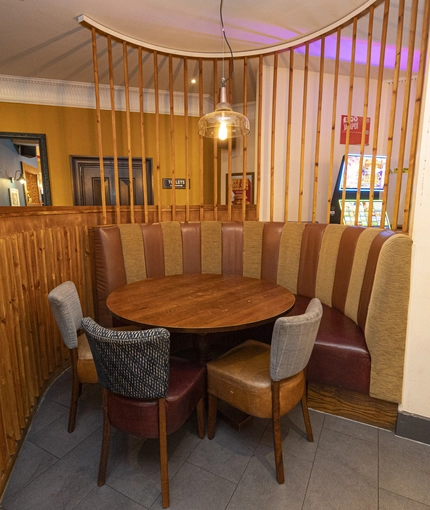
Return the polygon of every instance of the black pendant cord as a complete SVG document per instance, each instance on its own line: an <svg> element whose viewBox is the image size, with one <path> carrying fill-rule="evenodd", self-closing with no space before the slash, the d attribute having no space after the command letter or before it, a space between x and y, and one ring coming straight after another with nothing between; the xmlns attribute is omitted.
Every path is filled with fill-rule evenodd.
<svg viewBox="0 0 430 510"><path fill-rule="evenodd" d="M234 62L233 53L230 45L225 32L223 17L222 11L223 9L223 1L225 0L220 0L220 17L223 36L228 47L230 51L231 58L232 64L232 69L227 79L222 78L222 85L224 86L231 77L233 73L234 69Z"/></svg>

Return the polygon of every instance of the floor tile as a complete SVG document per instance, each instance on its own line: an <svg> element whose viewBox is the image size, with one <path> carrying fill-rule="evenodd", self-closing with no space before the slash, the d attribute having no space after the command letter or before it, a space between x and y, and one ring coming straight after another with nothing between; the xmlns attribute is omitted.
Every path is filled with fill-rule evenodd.
<svg viewBox="0 0 430 510"><path fill-rule="evenodd" d="M131 499L148 508L153 504L161 492L159 449L159 443L157 439L149 439L141 441L138 447L128 453L122 461L108 475L106 481L107 485ZM180 430L168 436L168 464L169 478L173 477L193 451L200 440L197 435L190 432L189 427L186 423Z"/></svg>
<svg viewBox="0 0 430 510"><path fill-rule="evenodd" d="M72 510L96 487L101 441L101 427L74 449L41 474L14 497L5 508L9 510ZM131 448L136 446L136 439L117 433L113 435L108 468L112 469L121 459L127 449L125 442L129 442Z"/></svg>
<svg viewBox="0 0 430 510"><path fill-rule="evenodd" d="M54 401L68 408L70 404L72 378L71 369L69 368L60 375L50 386L45 393L44 398ZM82 393L80 399L84 400L91 388L96 385L88 384L83 384L82 389Z"/></svg>
<svg viewBox="0 0 430 510"><path fill-rule="evenodd" d="M100 392L92 392L88 398L79 402L75 429L73 433L69 433L67 429L68 425L68 414L66 413L36 432L32 432L29 436L29 440L41 448L55 456L61 458L78 445L98 428L100 427L102 418L101 396Z"/></svg>
<svg viewBox="0 0 430 510"><path fill-rule="evenodd" d="M283 451L288 454L310 461L314 460L317 449L319 437L324 423L324 414L310 410L310 416L314 438L314 442L309 442L307 436L303 418L302 409L299 403L291 412L281 418L281 427ZM273 447L273 437L271 421L267 427L265 432L260 442L269 447Z"/></svg>
<svg viewBox="0 0 430 510"><path fill-rule="evenodd" d="M404 438L398 437L387 431L379 430L379 486L383 489L400 495L410 499L430 506L430 445L421 444Z"/></svg>
<svg viewBox="0 0 430 510"><path fill-rule="evenodd" d="M421 503L412 500L391 492L380 489L379 494L379 510L428 510L430 507Z"/></svg>
<svg viewBox="0 0 430 510"><path fill-rule="evenodd" d="M29 431L25 439L29 439L42 429L50 425L51 423L60 418L62 419L66 418L68 421L69 408L54 401L46 398L44 398L39 406L34 417Z"/></svg>
<svg viewBox="0 0 430 510"><path fill-rule="evenodd" d="M225 510L236 486L231 482L210 472L186 462L172 479L170 485L170 510ZM161 495L150 509L153 510L161 508Z"/></svg>
<svg viewBox="0 0 430 510"><path fill-rule="evenodd" d="M106 485L99 487L95 487L73 510L144 510L146 508L142 506L123 495L112 489Z"/></svg>
<svg viewBox="0 0 430 510"><path fill-rule="evenodd" d="M13 474L10 479L5 493L3 501L6 506L9 500L10 502L12 497L23 489L50 467L58 461L56 457L43 450L37 446L28 441L25 441L22 447L15 465L14 467Z"/></svg>
<svg viewBox="0 0 430 510"><path fill-rule="evenodd" d="M243 434L233 429L232 427L219 419L216 429L215 436L212 440L206 438L200 442L188 460L193 464L225 478L237 484L251 458L256 446L248 440L249 435Z"/></svg>
<svg viewBox="0 0 430 510"><path fill-rule="evenodd" d="M376 510L378 506L378 450L375 444L324 428L321 434L303 509L308 510L322 510L326 509L337 510Z"/></svg>
<svg viewBox="0 0 430 510"><path fill-rule="evenodd" d="M371 442L376 444L378 441L378 428L333 415L325 415L324 428L328 428L356 438Z"/></svg>
<svg viewBox="0 0 430 510"><path fill-rule="evenodd" d="M261 444L257 449L246 469L226 510L259 510L263 509L278 510L301 510L312 467L312 463L290 455L283 455L284 461L285 483L281 485L277 483L273 449Z"/></svg>

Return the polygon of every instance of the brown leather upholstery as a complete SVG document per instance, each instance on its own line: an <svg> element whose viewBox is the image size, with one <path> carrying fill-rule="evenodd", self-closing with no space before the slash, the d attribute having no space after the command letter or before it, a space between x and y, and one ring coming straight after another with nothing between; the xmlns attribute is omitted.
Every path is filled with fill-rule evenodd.
<svg viewBox="0 0 430 510"><path fill-rule="evenodd" d="M77 370L77 376L80 383L97 383L98 379L97 374L89 344L85 334L83 333L78 336L78 349L77 347L78 354L76 370Z"/></svg>
<svg viewBox="0 0 430 510"><path fill-rule="evenodd" d="M183 359L170 357L170 372L169 387L166 399L167 434L173 433L183 425L195 408L197 404L204 394L206 389L206 366L200 366ZM128 398L108 392L107 402L109 422L116 428L132 435L148 438L159 438L158 410L158 400L144 400Z"/></svg>
<svg viewBox="0 0 430 510"><path fill-rule="evenodd" d="M208 365L208 393L213 395L250 415L262 418L272 418L272 410L270 366L270 346L254 340L248 340ZM281 414L285 414L295 406L303 394L305 381L303 372L280 382Z"/></svg>
<svg viewBox="0 0 430 510"><path fill-rule="evenodd" d="M326 225L314 224L307 224L303 232L302 242L300 254L300 260L299 271L297 281L297 293L310 298L315 297L315 289L318 266L319 255L322 239Z"/></svg>
<svg viewBox="0 0 430 510"><path fill-rule="evenodd" d="M310 382L344 388L366 394L369 394L371 361L369 352L367 348L363 332L353 321L337 310L323 304L323 314L320 326L311 357L307 367L307 378ZM310 300L302 296L296 296L295 305L288 315L300 315L304 312Z"/></svg>
<svg viewBox="0 0 430 510"><path fill-rule="evenodd" d="M348 290L355 251L357 242L361 234L363 229L359 228L355 228L347 227L343 233L341 239L337 259L333 290L332 306L338 310L344 313L346 297Z"/></svg>
<svg viewBox="0 0 430 510"><path fill-rule="evenodd" d="M279 246L284 224L280 222L272 222L264 224L263 237L262 261L261 266L261 279L276 283L277 281L279 254Z"/></svg>

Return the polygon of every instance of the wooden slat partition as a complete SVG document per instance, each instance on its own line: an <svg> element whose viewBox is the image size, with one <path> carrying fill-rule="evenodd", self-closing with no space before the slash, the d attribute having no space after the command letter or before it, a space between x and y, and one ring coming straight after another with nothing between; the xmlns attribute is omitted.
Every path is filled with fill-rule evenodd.
<svg viewBox="0 0 430 510"><path fill-rule="evenodd" d="M376 180L376 156L386 154L388 171L394 166L403 167L405 159L414 164L413 149L416 145L418 110L412 121L408 118L408 105L421 94L414 83L416 72L412 67L413 57L419 50L423 59L427 46L416 39L419 33L414 26L427 0L400 0L398 7L388 0L377 0L361 13L337 28L312 40L298 41L282 52L272 50L248 60L248 56L235 57L236 69L243 65L243 88L234 90L236 104L243 104L244 112L248 113L248 103L255 106L255 115L251 120L251 133L242 143L226 144L229 151L226 158L221 158L220 144L213 142L213 150L207 151L202 138L196 138L188 132L191 116L207 114L206 101L211 95L215 107L217 100L219 58L195 58L198 69L198 91L191 94L193 101L189 101L188 78L188 56L166 55L159 61L157 51L138 46L140 73L143 60L153 57L154 122L155 145L147 149L154 159L154 187L159 220L164 219L168 207L173 208L173 218L181 217L180 200L185 196L185 218L190 218L192 205L200 205L200 219L206 218L206 210L213 207L217 219L219 210L226 208L229 219L247 218L249 210L255 207L257 216L263 213L269 219L328 222L331 218L331 200L341 153L346 157L350 150L360 153L362 162L367 154L364 130L360 142L351 142L351 117L371 117L371 184ZM408 232L413 182L404 187L401 174L393 182L387 171L383 191L378 199L382 201L381 227L386 213L389 209L395 229L401 221L400 216L404 215L403 231ZM231 173L254 174L254 204L232 205L228 201ZM94 71L96 97L99 102L96 36L107 37L110 68L112 59L111 36L92 27ZM181 163L176 162L175 152L183 140L174 133L177 115L184 115L186 156ZM386 51L388 27L397 34L395 67L392 73L384 61L390 57ZM170 112L160 111L163 91L159 89L159 73L169 77ZM363 58L357 47L358 24L367 25L367 53ZM186 177L186 182L192 182L196 192L177 192L175 177ZM338 142L340 114L347 113L346 143ZM159 115L170 114L170 164L165 162L165 150L169 141L169 133ZM174 60L176 69L184 68L184 83L179 90L171 68ZM391 93L390 117L381 119L381 110ZM172 176L172 190L161 190L161 177ZM407 51L409 67L405 75L401 67L400 54ZM175 111L179 91L183 95L184 114ZM272 91L262 90L269 73L273 73ZM371 214L375 193L371 189L367 222L371 222ZM238 75L237 71L228 81L229 98L232 102L232 84ZM127 64L127 48L134 48L132 44L123 42L125 68ZM281 204L275 190L282 186L286 188ZM403 93L401 113L398 107L400 78ZM380 55L379 63L375 65L371 60L376 48ZM282 147L276 134L280 128L285 133ZM349 72L345 61L346 47L350 53ZM256 143L255 151L249 152L251 136ZM125 73L124 78L127 102L129 84ZM409 34L407 49L402 38L402 33ZM309 106L318 93L318 105L313 108ZM355 202L359 201L362 190L360 181ZM360 223L358 206L355 211L355 224ZM296 133L301 133L300 144L293 141ZM272 98L271 108L264 102L270 94ZM327 200L321 192L320 185L327 189ZM143 96L143 80L139 84L139 94ZM130 217L125 221L134 221L133 203ZM364 95L362 105L356 106L360 95ZM426 41L424 23L420 35ZM209 179L209 164L215 175ZM405 204L405 211L399 211L402 200ZM142 130L141 145L145 144L145 135ZM282 69L288 61L288 74ZM141 117L143 123L143 103L141 99ZM118 210L116 221L124 214ZM347 198L345 190L342 194L343 203ZM410 19L404 16L409 12L413 13ZM349 76L349 87L346 84L345 76ZM315 78L319 66L318 85ZM225 197L224 188L226 174L227 180ZM126 116L131 115L126 104ZM389 193L389 186L397 188ZM198 109L193 100L198 98ZM265 211L259 211L264 202ZM340 221L344 219L343 206ZM192 139L196 146L188 145ZM303 108L298 112L300 101ZM348 97L348 106L343 105Z"/></svg>

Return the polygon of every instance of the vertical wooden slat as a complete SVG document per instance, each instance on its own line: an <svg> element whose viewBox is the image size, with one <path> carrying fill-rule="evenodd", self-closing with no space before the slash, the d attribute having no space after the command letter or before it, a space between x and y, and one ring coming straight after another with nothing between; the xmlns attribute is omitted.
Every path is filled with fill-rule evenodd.
<svg viewBox="0 0 430 510"><path fill-rule="evenodd" d="M293 96L294 72L294 49L290 49L289 56L290 54L289 65L289 75L288 98L287 123L286 148L286 156L285 179L284 213L284 221L287 222L289 213L289 184L290 180L291 158L291 146L292 124Z"/></svg>
<svg viewBox="0 0 430 510"><path fill-rule="evenodd" d="M185 218L188 222L190 218L190 200L189 177L190 179L189 170L189 120L188 111L189 107L188 96L188 60L186 56L184 59L184 141L185 145L184 150L185 179L186 193L186 213Z"/></svg>
<svg viewBox="0 0 430 510"><path fill-rule="evenodd" d="M301 144L300 167L299 191L298 210L298 221L302 222L303 206L304 180L305 160L306 131L307 109L308 76L309 66L309 42L307 42L305 48L304 80L303 89L302 120L301 121L302 126L301 133Z"/></svg>
<svg viewBox="0 0 430 510"><path fill-rule="evenodd" d="M398 21L396 43L396 56L392 92L390 112L390 117L388 131L386 168L387 170L385 176L381 220L381 225L385 216L387 208L388 185L389 179L389 175L391 164L396 116L397 100L399 80L401 57L404 20L405 0L400 0L398 11ZM396 230L396 225L392 224L392 228Z"/></svg>
<svg viewBox="0 0 430 510"><path fill-rule="evenodd" d="M418 7L418 0L412 0L412 4L409 35L407 67L405 84L404 88L403 107L399 146L398 161L398 169L396 177L396 183L394 205L392 221L392 228L397 230L398 223L400 200L403 170L404 164L408 123L412 74L416 30Z"/></svg>
<svg viewBox="0 0 430 510"><path fill-rule="evenodd" d="M228 150L228 190L227 197L228 203L227 201L228 207L228 221L232 221L232 168L233 164L232 151L232 138L228 138L227 142ZM231 104L232 102L232 61L233 60L229 59L229 75L230 79L228 81L228 99Z"/></svg>
<svg viewBox="0 0 430 510"><path fill-rule="evenodd" d="M422 97L424 84L425 62L426 53L429 35L430 11L430 0L425 0L422 30L422 36L420 48L420 55L419 66L416 85L416 91L413 126L410 152L408 168L408 176L407 180L404 213L402 232L407 234L409 230L409 224L410 206L412 198L412 190L415 172L416 156L419 132Z"/></svg>
<svg viewBox="0 0 430 510"><path fill-rule="evenodd" d="M345 159L345 170L343 178L342 204L341 211L340 223L343 224L344 216L344 207L346 195L347 164L349 150L350 138L350 129L352 109L354 84L355 64L356 45L357 35L357 18L353 18L353 25L352 42L351 55L350 76L349 85L348 104L347 123L346 138L345 147L345 151L344 155Z"/></svg>
<svg viewBox="0 0 430 510"><path fill-rule="evenodd" d="M218 167L218 139L215 137L213 141L213 158L214 178L214 182L213 186L214 190L214 220L216 221L218 218L218 205L219 201L218 190L219 189L218 180L220 170ZM218 61L216 58L214 61L214 88L213 92L214 102L215 106L218 102Z"/></svg>
<svg viewBox="0 0 430 510"><path fill-rule="evenodd" d="M120 196L119 183L118 160L118 153L116 127L116 113L115 100L114 77L113 59L112 50L112 39L110 35L107 36L108 50L109 80L111 113L112 137L114 173L114 185L116 201L115 206L116 223L121 224L121 211ZM104 194L104 183L101 183L101 193Z"/></svg>
<svg viewBox="0 0 430 510"><path fill-rule="evenodd" d="M325 44L325 38L321 37L321 48L319 78L318 107L316 132L315 155L314 177L313 182L313 194L312 217L312 222L315 223L316 221L317 201L318 191L319 163L320 144L321 132L322 107L324 78L324 66Z"/></svg>
<svg viewBox="0 0 430 510"><path fill-rule="evenodd" d="M246 199L247 195L246 190L247 176L246 178L247 168L247 136L245 135L243 139L243 164L242 187L242 220L245 221L246 217ZM246 56L244 59L243 90L243 114L247 117L247 105L248 83L248 60Z"/></svg>
<svg viewBox="0 0 430 510"><path fill-rule="evenodd" d="M388 29L388 25L390 6L390 0L385 0L384 5L384 11L382 29L380 49L378 73L377 86L375 105L373 136L372 147L372 173L374 173L374 168L376 165L376 157L377 155L381 113L380 110L382 91L386 46ZM384 216L381 215L381 222L380 227L384 228ZM387 168L387 174L389 171L388 166Z"/></svg>
<svg viewBox="0 0 430 510"><path fill-rule="evenodd" d="M139 100L140 122L140 139L141 143L142 163L142 178L143 194L144 216L144 220L146 224L148 221L148 190L146 172L146 157L145 134L144 107L143 75L142 50L141 46L138 49L138 62L139 84Z"/></svg>
<svg viewBox="0 0 430 510"><path fill-rule="evenodd" d="M170 110L170 160L171 172L172 186L171 190L172 202L172 221L176 220L176 184L175 161L175 144L174 121L174 102L173 79L173 59L172 55L169 55L169 88Z"/></svg>
<svg viewBox="0 0 430 510"><path fill-rule="evenodd" d="M124 40L123 45L123 55L124 77L126 112L127 140L128 176L129 174L129 189L130 211L130 222L133 223L135 222L134 186L133 173L132 150L131 145L131 130L130 107L129 82L128 61L127 43Z"/></svg>
<svg viewBox="0 0 430 510"><path fill-rule="evenodd" d="M333 87L332 110L331 131L331 135L329 163L328 193L327 198L326 223L330 223L330 218L332 193L333 171L336 127L337 105L339 78L340 55L341 39L341 28L339 27L336 34L336 48L335 67Z"/></svg>
<svg viewBox="0 0 430 510"><path fill-rule="evenodd" d="M102 211L102 221L103 225L107 223L106 200L104 183L105 181L102 138L101 117L100 97L99 84L98 68L97 45L96 37L97 35L94 26L92 29L92 44L93 58L94 78L96 109L97 132L98 146L100 170L100 183L101 189Z"/></svg>
<svg viewBox="0 0 430 510"><path fill-rule="evenodd" d="M363 123L360 148L360 168L362 168L363 157L365 148L369 99L370 80L371 62L372 43L373 35L374 6L370 7L368 26L367 49L366 63L365 80L365 86L363 104ZM368 225L372 226L372 216L374 192L373 188L375 179L375 167L372 163L370 190L369 191L369 200ZM362 172L360 171L358 175L358 182L356 196L355 224L358 224L359 210L359 205L362 183Z"/></svg>
<svg viewBox="0 0 430 510"><path fill-rule="evenodd" d="M263 91L263 56L260 54L259 59L258 85L258 103L257 136L257 184L256 217L258 221L260 213L261 191L261 180L262 148L262 113Z"/></svg>
<svg viewBox="0 0 430 510"><path fill-rule="evenodd" d="M199 138L199 172L200 184L199 191L200 189L199 200L199 219L203 221L204 207L204 176L203 178L204 170L204 149L203 145L204 141L202 135ZM203 115L203 62L201 57L198 62L199 68L199 117L201 118Z"/></svg>
<svg viewBox="0 0 430 510"><path fill-rule="evenodd" d="M155 123L156 145L156 178L157 200L157 221L162 221L161 211L162 211L161 193L160 156L160 128L159 95L158 63L158 54L155 50L153 54L154 64L154 84L155 106Z"/></svg>
<svg viewBox="0 0 430 510"><path fill-rule="evenodd" d="M279 55L276 51L274 55L273 74L272 103L272 112L271 135L271 153L270 176L270 221L273 221L274 217L275 187L275 151L276 145L275 141L276 123L276 113L277 91L278 59Z"/></svg>

